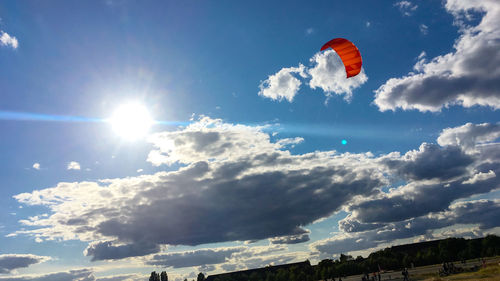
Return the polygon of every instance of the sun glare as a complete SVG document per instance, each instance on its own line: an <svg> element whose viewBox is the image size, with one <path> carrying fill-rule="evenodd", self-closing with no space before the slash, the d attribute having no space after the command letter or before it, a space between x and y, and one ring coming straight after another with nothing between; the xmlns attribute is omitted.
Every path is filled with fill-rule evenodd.
<svg viewBox="0 0 500 281"><path fill-rule="evenodd" d="M150 115L146 107L140 104L136 103L127 103L129 104L124 104L117 108L108 122L112 125L114 131L120 136L125 139L130 140L135 140L145 136L148 132L154 121Z"/></svg>

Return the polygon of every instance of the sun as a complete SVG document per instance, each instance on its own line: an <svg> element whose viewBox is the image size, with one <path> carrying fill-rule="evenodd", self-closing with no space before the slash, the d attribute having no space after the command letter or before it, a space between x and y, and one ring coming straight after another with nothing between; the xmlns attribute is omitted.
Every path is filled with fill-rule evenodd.
<svg viewBox="0 0 500 281"><path fill-rule="evenodd" d="M113 114L108 120L112 127L115 132L121 137L127 140L136 140L145 136L149 131L154 122L149 112L145 106L139 103L127 103L118 107Z"/></svg>

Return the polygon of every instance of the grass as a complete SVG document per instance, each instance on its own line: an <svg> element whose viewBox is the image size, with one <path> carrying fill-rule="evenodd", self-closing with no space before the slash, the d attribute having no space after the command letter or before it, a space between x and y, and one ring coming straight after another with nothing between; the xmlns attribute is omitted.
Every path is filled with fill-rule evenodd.
<svg viewBox="0 0 500 281"><path fill-rule="evenodd" d="M476 272L470 272L452 275L444 277L431 277L423 280L426 281L474 281L478 280L483 281L500 281L500 264L491 264L484 268L483 268Z"/></svg>

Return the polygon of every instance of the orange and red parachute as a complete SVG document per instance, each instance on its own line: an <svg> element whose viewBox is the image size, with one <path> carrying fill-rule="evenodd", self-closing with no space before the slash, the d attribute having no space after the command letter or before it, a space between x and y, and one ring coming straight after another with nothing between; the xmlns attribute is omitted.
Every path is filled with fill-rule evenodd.
<svg viewBox="0 0 500 281"><path fill-rule="evenodd" d="M347 78L355 76L360 73L362 65L362 60L361 55L357 47L353 43L346 39L342 38L336 38L329 41L321 47L321 51L326 50L324 49L330 48L334 49L341 59L345 67Z"/></svg>

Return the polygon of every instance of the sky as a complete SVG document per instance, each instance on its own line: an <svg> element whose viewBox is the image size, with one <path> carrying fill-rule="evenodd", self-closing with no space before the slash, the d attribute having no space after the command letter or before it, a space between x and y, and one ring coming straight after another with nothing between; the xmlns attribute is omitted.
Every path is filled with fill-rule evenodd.
<svg viewBox="0 0 500 281"><path fill-rule="evenodd" d="M306 260L314 264L325 258L336 258L342 253L366 257L370 252L392 245L452 237L471 238L500 233L500 153L500 3L495 0L367 1L154 1L111 0L95 1L1 1L0 11L0 280L82 280L87 281L146 280L152 270L167 271L171 280L193 279L200 271L206 275ZM348 79L342 62L333 50L319 51L322 45L333 38L345 38L357 45L363 60L362 73Z"/></svg>

